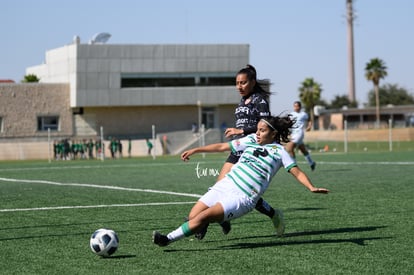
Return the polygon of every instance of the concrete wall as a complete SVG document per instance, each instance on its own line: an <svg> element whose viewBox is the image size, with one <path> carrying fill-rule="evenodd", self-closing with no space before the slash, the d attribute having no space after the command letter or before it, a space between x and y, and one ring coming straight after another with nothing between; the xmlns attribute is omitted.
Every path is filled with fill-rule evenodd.
<svg viewBox="0 0 414 275"><path fill-rule="evenodd" d="M82 116L84 123L82 129L85 130L85 127L90 127L90 133L96 132L99 136L100 131L100 127L103 127L104 136L119 136L123 137L128 136L139 138L147 138L152 136L152 125L155 125L157 133L190 130L193 123L198 123L198 108L193 106L152 106L150 107L130 107L84 108ZM219 127L223 122L229 125L234 125L234 105L216 106L216 118L215 127ZM79 129L78 124L75 129Z"/></svg>
<svg viewBox="0 0 414 275"><path fill-rule="evenodd" d="M201 73L224 74L228 76L232 76L249 62L249 44L219 44L193 45L189 44L171 45L122 45L100 44L79 44L75 43L46 52L46 63L41 65L27 68L26 73L37 75L43 83L60 82L70 83L71 94L70 99L70 107L77 107L140 106L187 104L195 105L198 100L207 103L237 104L240 96L234 92L234 87L214 87L214 89L203 87L169 88L149 88L121 89L121 80L122 74L156 74L171 73L175 74L186 73ZM212 102L209 98L213 98Z"/></svg>
<svg viewBox="0 0 414 275"><path fill-rule="evenodd" d="M2 119L3 126L0 134L0 138L6 138L11 137L15 138L28 137L32 138L41 137L47 137L47 131L37 131L37 116L59 116L59 131L52 131L51 136L71 136L73 133L73 124L72 111L69 105L69 84L45 84L35 83L31 84L0 84L0 116Z"/></svg>
<svg viewBox="0 0 414 275"><path fill-rule="evenodd" d="M69 105L69 84L49 84L35 83L31 84L0 84L0 114L2 125L0 132L0 138L47 138L47 131L37 131L37 117L49 115L59 116L59 131L51 131L51 138L70 138L74 137L87 138L94 138L100 135L100 128L103 127L105 137L112 136L124 138L128 137L137 138L152 137L152 125L156 126L156 132L169 132L185 130L190 130L193 123L198 123L198 106L194 105L152 106L110 107L103 107L76 109L71 109ZM202 104L201 108L214 108L215 116L214 127L218 127L223 123L232 126L234 119L234 104L222 105Z"/></svg>
<svg viewBox="0 0 414 275"><path fill-rule="evenodd" d="M81 44L75 40L75 43L47 51L45 64L27 68L26 73L37 75L42 83L52 83L57 82L68 83L70 91L69 101L63 109L73 108L73 132L73 136L92 137L100 134L100 128L103 127L105 136L148 136L151 132L151 126L156 125L157 131L170 132L190 129L192 123L198 122L198 101L202 108L214 108L214 127L219 127L223 123L233 126L234 116L234 109L240 101L240 96L234 85L222 86L164 87L121 88L121 75L152 76L171 74L178 77L182 74L235 77L237 71L249 62L249 44L205 44L137 45Z"/></svg>
<svg viewBox="0 0 414 275"><path fill-rule="evenodd" d="M389 141L389 129L369 129L365 130L359 129L357 130L347 130L347 139L349 142L358 141ZM344 130L333 130L331 131L327 130L325 131L311 131L305 133L305 142L326 141L344 141L345 137L345 133ZM414 141L414 128L392 128L392 139L395 141Z"/></svg>

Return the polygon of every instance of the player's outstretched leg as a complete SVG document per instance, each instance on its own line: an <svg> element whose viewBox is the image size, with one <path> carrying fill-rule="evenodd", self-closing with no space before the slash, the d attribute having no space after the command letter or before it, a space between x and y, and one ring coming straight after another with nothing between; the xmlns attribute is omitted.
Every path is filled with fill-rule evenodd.
<svg viewBox="0 0 414 275"><path fill-rule="evenodd" d="M195 233L191 231L191 230L189 226L189 221L185 222L180 226L176 229L172 231L167 235L164 235L157 231L154 231L152 236L152 240L154 244L156 244L161 247L166 246L173 242L189 236Z"/></svg>
<svg viewBox="0 0 414 275"><path fill-rule="evenodd" d="M277 209L275 209L268 204L263 198L260 198L257 203L255 207L255 209L259 211L261 213L271 218L273 225L275 229L276 233L277 236L281 236L283 235L285 226L283 218L283 214L281 210Z"/></svg>
<svg viewBox="0 0 414 275"><path fill-rule="evenodd" d="M275 209L275 213L272 219L273 224L275 229L276 234L278 237L282 237L284 233L285 227L284 219L282 210L278 209Z"/></svg>
<svg viewBox="0 0 414 275"><path fill-rule="evenodd" d="M260 198L256 204L255 209L261 213L269 217L269 218L273 218L275 212L274 208L269 205L263 198Z"/></svg>

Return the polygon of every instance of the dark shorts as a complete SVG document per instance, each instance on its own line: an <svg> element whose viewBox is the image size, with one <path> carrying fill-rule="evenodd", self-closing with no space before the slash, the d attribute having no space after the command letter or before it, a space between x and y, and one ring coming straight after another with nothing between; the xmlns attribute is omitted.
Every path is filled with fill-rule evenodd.
<svg viewBox="0 0 414 275"><path fill-rule="evenodd" d="M227 159L226 162L234 164L237 163L240 157L240 156L233 154L235 153L230 153L230 154Z"/></svg>

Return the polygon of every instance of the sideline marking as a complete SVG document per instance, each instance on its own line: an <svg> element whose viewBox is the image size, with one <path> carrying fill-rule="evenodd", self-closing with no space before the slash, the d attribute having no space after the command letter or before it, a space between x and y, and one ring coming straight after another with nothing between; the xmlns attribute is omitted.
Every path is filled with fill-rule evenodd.
<svg viewBox="0 0 414 275"><path fill-rule="evenodd" d="M95 165L76 165L70 166L72 165L64 166L65 165L59 166L53 166L47 165L49 166L29 167L20 167L0 168L0 171L18 171L25 170L23 171L38 170L49 170L72 169L85 169L96 168L100 169L105 168L124 168L128 167L141 168L145 166L159 166L157 167L167 166L190 165L187 163L183 163L180 162L176 163L155 163L133 164L113 164L103 165L99 164ZM200 163L217 163L220 165L223 163L220 161L200 161Z"/></svg>
<svg viewBox="0 0 414 275"><path fill-rule="evenodd" d="M98 185L90 184L68 183L62 183L50 181L42 180L32 180L18 179L4 178L0 177L0 181L10 182L25 183L33 183L54 185L61 186L68 186L85 187L106 189L128 191L143 192L165 194L181 196L200 198L202 195L194 194L173 192L148 189L130 188L114 186ZM196 202L178 202L156 203L127 204L100 205L84 206L65 206L49 207L27 208L4 209L0 209L0 212L7 212L30 211L55 210L70 209L100 208L109 207L122 207L145 206L165 205L186 204L193 204Z"/></svg>
<svg viewBox="0 0 414 275"><path fill-rule="evenodd" d="M18 179L4 178L0 177L0 181L10 182L27 183L36 183L53 185L64 186L68 186L87 187L105 189L117 190L128 191L144 192L153 193L168 194L172 195L192 197L199 198L202 196L198 194L181 193L177 192L164 191L148 189L130 188L114 186L100 185L90 184L68 183L62 183L43 180L32 180Z"/></svg>
<svg viewBox="0 0 414 275"><path fill-rule="evenodd" d="M321 161L317 161L317 164L325 164L330 165L328 164L341 165L384 165L413 165L414 163L414 162L410 161L405 161L387 162L383 161L377 162L339 162L332 161L334 162ZM303 164L303 163L307 164L307 162L303 161L297 161L297 163L299 163Z"/></svg>
<svg viewBox="0 0 414 275"><path fill-rule="evenodd" d="M71 169L81 169L100 168L98 169L105 168L117 168L134 167L139 168L145 166L165 166L178 165L182 165L181 163L177 164L152 163L150 164L139 164L141 165L133 164L113 164L103 165L99 164L95 165L76 165L70 166L72 165L64 166L65 165L59 166L47 166L31 167L27 167L5 168L0 168L0 171L6 171L35 170L50 170Z"/></svg>
<svg viewBox="0 0 414 275"><path fill-rule="evenodd" d="M0 212L11 212L30 211L36 211L55 210L76 209L100 208L119 207L129 207L146 206L150 206L171 205L192 204L196 203L194 202L169 202L165 203L159 202L161 203L151 203L129 204L123 204L101 205L79 206L65 206L49 207L27 208L4 209L0 209Z"/></svg>

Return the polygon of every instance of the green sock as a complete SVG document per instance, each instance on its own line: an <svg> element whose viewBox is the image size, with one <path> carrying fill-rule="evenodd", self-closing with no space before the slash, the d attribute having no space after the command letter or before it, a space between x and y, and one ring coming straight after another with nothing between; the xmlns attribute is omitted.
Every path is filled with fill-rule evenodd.
<svg viewBox="0 0 414 275"><path fill-rule="evenodd" d="M189 227L189 222L185 222L179 227L175 230L169 233L167 236L169 240L174 241L187 237L193 234Z"/></svg>

